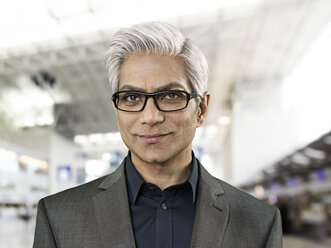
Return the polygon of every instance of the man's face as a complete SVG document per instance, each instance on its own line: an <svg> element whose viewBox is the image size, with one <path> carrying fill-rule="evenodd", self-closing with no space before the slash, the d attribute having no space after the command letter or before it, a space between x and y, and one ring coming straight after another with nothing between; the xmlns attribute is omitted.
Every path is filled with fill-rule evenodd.
<svg viewBox="0 0 331 248"><path fill-rule="evenodd" d="M116 110L121 135L124 142L131 151L132 159L147 163L156 163L160 164L171 161L177 161L191 156L191 146L195 133L196 128L202 124L204 118L197 117L201 114L201 109L197 107L197 102L191 99L186 109L173 112L162 112L156 108L153 98L149 98L143 111L139 112L125 112ZM181 61L173 57L162 55L156 55L136 54L128 57L122 64L120 68L119 81L119 90L137 90L151 93L163 90L184 90L192 94L192 90L186 75L185 67Z"/></svg>

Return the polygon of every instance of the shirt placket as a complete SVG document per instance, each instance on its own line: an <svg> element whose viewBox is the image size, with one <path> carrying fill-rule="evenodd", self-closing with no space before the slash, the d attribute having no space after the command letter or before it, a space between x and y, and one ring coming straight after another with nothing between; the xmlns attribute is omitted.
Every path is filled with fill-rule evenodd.
<svg viewBox="0 0 331 248"><path fill-rule="evenodd" d="M172 224L173 218L172 206L173 196L173 192L162 191L162 199L159 206L157 210L156 223L156 243L155 247L158 248L172 248L173 240L173 222Z"/></svg>

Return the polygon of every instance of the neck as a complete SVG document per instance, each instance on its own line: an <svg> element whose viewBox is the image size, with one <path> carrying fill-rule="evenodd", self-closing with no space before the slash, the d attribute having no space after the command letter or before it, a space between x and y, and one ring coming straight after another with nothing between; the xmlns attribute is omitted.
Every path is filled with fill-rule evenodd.
<svg viewBox="0 0 331 248"><path fill-rule="evenodd" d="M140 175L144 180L146 182L152 183L156 185L162 190L170 186L181 183L185 182L189 176L191 171L191 166L190 166L192 158L191 149L188 154L184 154L173 159L170 159L161 163L152 163L145 161L141 159L135 154L131 151L131 159L136 169Z"/></svg>

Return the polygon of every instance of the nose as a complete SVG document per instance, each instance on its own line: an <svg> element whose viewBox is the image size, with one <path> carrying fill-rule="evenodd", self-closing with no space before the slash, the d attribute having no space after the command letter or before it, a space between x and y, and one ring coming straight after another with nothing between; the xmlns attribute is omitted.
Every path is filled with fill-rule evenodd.
<svg viewBox="0 0 331 248"><path fill-rule="evenodd" d="M162 123L164 120L164 113L158 109L155 103L153 98L148 98L146 104L144 108L140 114L141 123L144 124L155 125L153 124Z"/></svg>

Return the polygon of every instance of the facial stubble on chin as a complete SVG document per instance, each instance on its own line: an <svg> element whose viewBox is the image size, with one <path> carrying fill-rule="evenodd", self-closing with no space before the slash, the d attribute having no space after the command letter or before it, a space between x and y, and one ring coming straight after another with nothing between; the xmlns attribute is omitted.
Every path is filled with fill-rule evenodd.
<svg viewBox="0 0 331 248"><path fill-rule="evenodd" d="M128 145L129 150L133 153L134 157L135 156L141 161L147 164L155 164L162 165L160 166L166 165L173 159L177 157L185 150L192 146L193 136L191 141L187 144L183 146L176 147L177 143L173 142L170 142L166 144L137 144L141 147L139 147L140 151L135 150L138 147L131 146L131 150ZM148 152L151 152L155 154L160 155L155 158L152 158L152 160L150 160L143 155L147 155ZM175 140L177 138L171 137L172 140ZM169 154L163 154L166 153L169 152ZM164 159L162 157L165 155ZM190 152L191 154L191 150L190 148Z"/></svg>

